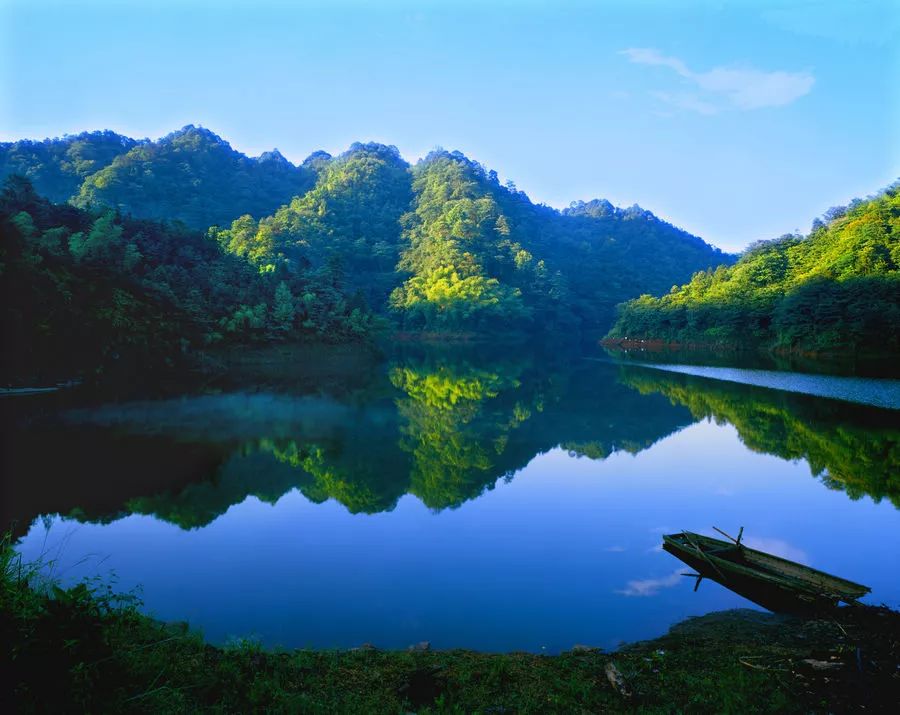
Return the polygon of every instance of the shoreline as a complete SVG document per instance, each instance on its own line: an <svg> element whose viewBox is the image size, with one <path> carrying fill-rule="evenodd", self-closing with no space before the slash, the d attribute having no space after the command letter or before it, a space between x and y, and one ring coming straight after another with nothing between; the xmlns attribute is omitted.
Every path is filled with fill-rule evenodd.
<svg viewBox="0 0 900 715"><path fill-rule="evenodd" d="M186 624L162 623L138 612L134 597L118 597L105 587L33 588L27 579L37 571L19 564L7 541L0 562L0 633L8 647L0 654L0 663L12 687L0 694L0 704L10 712L61 711L76 706L83 711L182 712L212 711L395 712L669 712L673 710L732 712L888 711L900 698L900 613L871 606L844 607L811 621L746 609L716 612L684 620L656 639L627 644L612 652L582 645L557 655L432 649L424 642L399 652L367 645L348 650L268 650L246 639L221 648L209 644Z"/></svg>
<svg viewBox="0 0 900 715"><path fill-rule="evenodd" d="M728 343L685 343L656 340L630 340L605 338L597 342L599 347L615 357L634 358L663 362L739 368L773 370L784 372L813 373L888 378L900 378L896 355L890 352L860 353L815 352L777 348L768 349L758 345L751 346Z"/></svg>
<svg viewBox="0 0 900 715"><path fill-rule="evenodd" d="M654 338L642 339L616 338L604 337L598 341L599 346L609 349L619 349L625 351L637 349L642 351L663 353L672 352L707 352L724 354L765 355L816 360L845 360L886 359L896 357L891 351L872 351L847 353L839 350L807 350L782 346L768 346L761 344L748 345L734 342L677 341Z"/></svg>

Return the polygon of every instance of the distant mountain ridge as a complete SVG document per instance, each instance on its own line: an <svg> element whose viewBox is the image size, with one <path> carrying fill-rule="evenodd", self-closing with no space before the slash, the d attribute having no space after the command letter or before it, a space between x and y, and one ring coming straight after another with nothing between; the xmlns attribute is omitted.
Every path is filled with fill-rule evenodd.
<svg viewBox="0 0 900 715"><path fill-rule="evenodd" d="M0 180L12 175L21 175L29 179L37 192L56 203L66 202L78 193L82 184L87 177L111 164L114 159L143 142L107 130L67 135L61 138L39 141L26 139L13 142L0 143Z"/></svg>
<svg viewBox="0 0 900 715"><path fill-rule="evenodd" d="M0 143L0 182L12 174L27 177L38 193L56 203L71 201L77 206L106 205L118 208L139 218L179 219L180 210L157 216L147 208L147 196L130 195L154 189L149 177L140 177L137 167L147 170L172 161L174 155L191 165L199 163L192 155L218 149L235 165L225 169L238 173L254 166L265 166L273 175L280 171L294 178L298 186L277 187L291 194L279 193L277 204L262 212L257 208L247 212L259 219L313 186L317 172L335 158L323 150L314 151L299 165L292 164L277 148L262 153L259 157L250 157L236 150L222 137L202 126L187 125L157 140L131 138L108 129L40 140L26 139ZM641 216L667 223L637 205L622 209L604 199L575 201L560 214L596 218L631 218ZM199 215L196 225L184 221L195 228L205 228L226 222L211 220L209 215ZM168 190L183 188L185 177L175 177ZM466 158L459 152L450 152L453 156L483 170L481 165ZM241 215L243 205L230 209L228 222ZM496 172L484 170L485 175L497 182ZM255 177L270 182L271 175ZM682 232L686 236L702 242L698 237ZM201 191L211 191L214 187L204 186ZM124 181L125 186L113 186Z"/></svg>
<svg viewBox="0 0 900 715"><path fill-rule="evenodd" d="M26 212L30 219L12 215L24 250L52 260L97 261L114 276L137 272L148 285L187 288L181 267L157 241L177 240L178 231L193 229L262 278L255 304L230 301L217 276L209 276L210 287L220 299L214 315L203 317L203 333L211 340L220 332L257 335L332 334L334 329L357 336L386 321L400 330L465 334L494 332L547 333L600 337L612 323L616 304L642 293L661 293L700 270L731 263L735 258L638 207L618 209L607 201L576 202L563 211L533 203L526 194L462 153L436 150L411 167L394 147L376 143L356 143L338 157L319 150L296 166L275 149L252 159L206 128L189 125L158 140L134 140L106 131L53 140L0 144L0 179L24 174L38 194L55 201L58 208L45 207L14 181L8 210ZM118 240L120 220L151 220L186 225L176 230L125 228L125 244ZM115 213L85 243L83 228L112 208ZM185 293L175 302L188 301L192 311L198 304ZM91 215L65 217L74 207Z"/></svg>
<svg viewBox="0 0 900 715"><path fill-rule="evenodd" d="M188 125L155 141L134 139L109 131L89 132L41 141L25 140L0 144L0 180L14 174L23 175L31 181L38 193L57 203L70 202L79 207L109 206L139 218L182 221L194 229L205 229L213 224L228 223L244 213L260 216L270 213L294 196L309 190L315 181L315 169L310 166L294 166L276 148L253 159L235 150L223 139L206 128Z"/></svg>
<svg viewBox="0 0 900 715"><path fill-rule="evenodd" d="M636 288L657 293L668 290L674 279L708 267L732 262L734 258L638 207L617 209L607 202L575 204L564 212L531 202L525 193L500 183L496 173L458 152L434 151L412 167L405 162L395 147L357 143L341 156L319 161L316 187L259 221L247 216L211 233L230 251L254 261L260 270L293 275L307 270L326 277L333 272L355 293L362 307L395 316L405 329L444 331L506 329L596 331L611 324L616 304L633 296Z"/></svg>
<svg viewBox="0 0 900 715"><path fill-rule="evenodd" d="M193 228L204 229L212 225L227 223L243 214L260 216L271 212L295 195L305 193L315 181L315 171L293 165L275 150L253 159L235 150L223 139L209 130L190 125L157 141L138 144L124 154L115 157L109 165L86 178L72 202L81 207L106 205L143 218L180 220Z"/></svg>

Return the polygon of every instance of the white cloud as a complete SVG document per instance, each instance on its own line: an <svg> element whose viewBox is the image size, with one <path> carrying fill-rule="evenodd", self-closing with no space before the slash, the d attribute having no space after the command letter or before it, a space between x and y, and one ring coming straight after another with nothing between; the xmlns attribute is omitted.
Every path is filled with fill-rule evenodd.
<svg viewBox="0 0 900 715"><path fill-rule="evenodd" d="M700 87L707 90L724 94L729 98L733 105L741 109L753 109L767 107L784 106L809 93L815 81L813 76L807 72L792 73L783 71L765 72L752 69L739 69L715 68L709 72L696 75L695 78Z"/></svg>
<svg viewBox="0 0 900 715"><path fill-rule="evenodd" d="M690 77L692 74L685 64L677 58L665 56L657 50L652 48L630 48L620 52L620 54L626 55L632 63L649 65L664 66L668 67L684 77Z"/></svg>
<svg viewBox="0 0 900 715"><path fill-rule="evenodd" d="M652 596L658 593L661 589L673 587L680 583L683 580L681 568L668 576L660 578L629 581L624 589L617 591L617 593L627 596L634 596L641 597Z"/></svg>
<svg viewBox="0 0 900 715"><path fill-rule="evenodd" d="M766 552L777 556L804 564L809 565L810 561L808 555L802 550L789 544L783 540L777 538L748 536L742 539L742 543L752 549Z"/></svg>
<svg viewBox="0 0 900 715"><path fill-rule="evenodd" d="M720 109L715 105L701 99L697 96L689 93L673 93L661 92L652 92L651 95L660 100L677 108L708 115L717 113Z"/></svg>
<svg viewBox="0 0 900 715"><path fill-rule="evenodd" d="M809 93L816 80L810 72L790 72L781 70L769 72L750 68L719 66L705 72L694 72L679 58L668 56L653 48L630 48L619 52L634 64L668 67L695 89L689 92L654 92L653 96L661 101L677 108L704 114L713 114L725 108L745 110L784 106Z"/></svg>

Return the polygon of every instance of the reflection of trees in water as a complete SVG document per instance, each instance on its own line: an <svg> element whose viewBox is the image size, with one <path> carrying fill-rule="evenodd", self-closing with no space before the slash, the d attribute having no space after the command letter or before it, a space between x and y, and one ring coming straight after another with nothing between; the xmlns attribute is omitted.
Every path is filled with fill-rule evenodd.
<svg viewBox="0 0 900 715"><path fill-rule="evenodd" d="M37 494L33 504L19 511L21 515L62 511L83 519L100 520L127 512L151 514L185 528L202 527L251 495L272 504L291 489L298 489L314 503L334 499L354 513L373 513L392 510L401 496L410 492L432 509L454 508L488 490L501 478L509 478L539 454L560 446L577 456L600 460L621 449L634 454L692 421L687 410L658 395L644 396L617 382L615 367L567 356L551 360L521 351L492 358L479 355L470 359L442 351L425 350L395 359L378 378L380 387L341 401L281 410L291 421L282 423L276 414L253 421L253 434L240 441L236 426L226 437L194 430L183 443L184 434L146 438L146 425L127 424L116 430L94 430L79 437L79 458L66 464L67 471L84 477L81 483L45 510L48 500ZM129 462L140 464L152 457L156 483L149 472L133 490L121 478ZM185 455L198 449L205 459L196 469L184 470ZM52 476L63 467L58 461L31 469ZM216 414L221 406L207 396L207 408ZM257 426L269 424L273 437L260 434ZM114 499L108 494L110 483L118 488ZM121 449L112 448L127 432Z"/></svg>
<svg viewBox="0 0 900 715"><path fill-rule="evenodd" d="M321 503L332 498L342 504L352 513L374 513L392 510L399 499L407 490L408 458L396 448L395 425L392 421L387 429L361 420L353 422L353 427L338 438L305 443L301 440L278 441L264 440L258 444L258 449L270 455L278 462L289 466L304 475L302 479L297 479L296 487L312 502Z"/></svg>
<svg viewBox="0 0 900 715"><path fill-rule="evenodd" d="M221 464L214 473L201 480L191 482L178 488L147 496L140 496L128 500L125 507L128 512L152 515L186 529L205 527L232 506L243 501L249 496L253 496L264 502L274 504L285 493L298 486L298 472L289 468L273 465L271 459L246 445L240 448Z"/></svg>
<svg viewBox="0 0 900 715"><path fill-rule="evenodd" d="M663 394L675 404L686 406L697 419L713 418L716 422L733 424L746 447L755 451L774 455L787 460L803 459L808 463L813 474L830 488L844 490L853 500L867 495L878 501L886 497L896 506L900 508L900 419L896 413L865 406L822 399L810 396L628 366L621 369L622 381L644 395Z"/></svg>
<svg viewBox="0 0 900 715"><path fill-rule="evenodd" d="M477 496L500 476L497 470L497 456L505 450L509 432L530 416L531 411L515 398L520 396L522 385L517 376L522 367L516 363L495 366L491 371L465 364L441 365L394 366L390 371L391 383L404 393L396 400L401 422L399 447L412 455L409 490L433 510L455 506ZM525 399L534 395L521 395Z"/></svg>

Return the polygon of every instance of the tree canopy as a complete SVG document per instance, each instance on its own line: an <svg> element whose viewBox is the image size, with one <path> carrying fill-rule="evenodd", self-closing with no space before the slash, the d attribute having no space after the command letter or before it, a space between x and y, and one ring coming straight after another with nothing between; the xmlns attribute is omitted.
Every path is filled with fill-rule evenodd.
<svg viewBox="0 0 900 715"><path fill-rule="evenodd" d="M192 350L227 340L279 340L311 334L327 340L362 338L370 328L369 315L343 301L341 283L334 277L326 290L302 277L289 282L271 274L260 273L253 265L223 249L214 239L184 226L127 218L108 208L89 211L52 203L37 195L27 178L8 178L0 196L0 293L4 302L0 315L5 342L0 370L5 382L45 381L106 372L117 365L169 365ZM316 310L322 322L307 324L309 311Z"/></svg>
<svg viewBox="0 0 900 715"><path fill-rule="evenodd" d="M141 142L107 130L70 135L55 139L48 139L41 141L25 140L0 144L0 180L12 175L24 176L30 180L38 193L54 202L65 202L77 193L86 178L109 165L115 158L128 152Z"/></svg>
<svg viewBox="0 0 900 715"><path fill-rule="evenodd" d="M637 206L622 210L603 200L575 203L563 212L531 202L525 193L459 152L435 151L411 168L393 146L357 143L338 158L317 150L297 167L275 150L254 158L243 155L210 130L189 125L156 141L130 139L108 131L39 142L24 141L0 145L0 178L16 174L30 178L41 196L92 210L111 208L125 216L179 222L210 233L229 252L278 277L302 303L294 308L302 324L328 331L324 310L354 308L363 324L368 312L391 318L402 328L470 332L496 329L602 334L612 322L615 305L639 292L658 294L700 269L729 263L732 258ZM257 322L249 312L239 321L249 326Z"/></svg>
<svg viewBox="0 0 900 715"><path fill-rule="evenodd" d="M435 151L413 168L414 207L404 221L403 248L399 268L410 275L392 295L391 304L404 326L437 329L484 329L502 326L542 332L602 332L611 322L614 306L640 286L647 291L665 291L674 276L731 261L729 256L640 209L619 210L612 207L607 215L593 215L580 203L563 212L533 203L512 185L501 185L496 174L458 152Z"/></svg>
<svg viewBox="0 0 900 715"><path fill-rule="evenodd" d="M252 159L236 151L225 141L207 129L190 125L155 142L141 142L83 181L72 202L81 207L105 205L139 217L182 221L194 229L204 229L214 224L225 225L238 215L264 216L294 196L305 192L316 178L313 169L293 165L276 150Z"/></svg>

